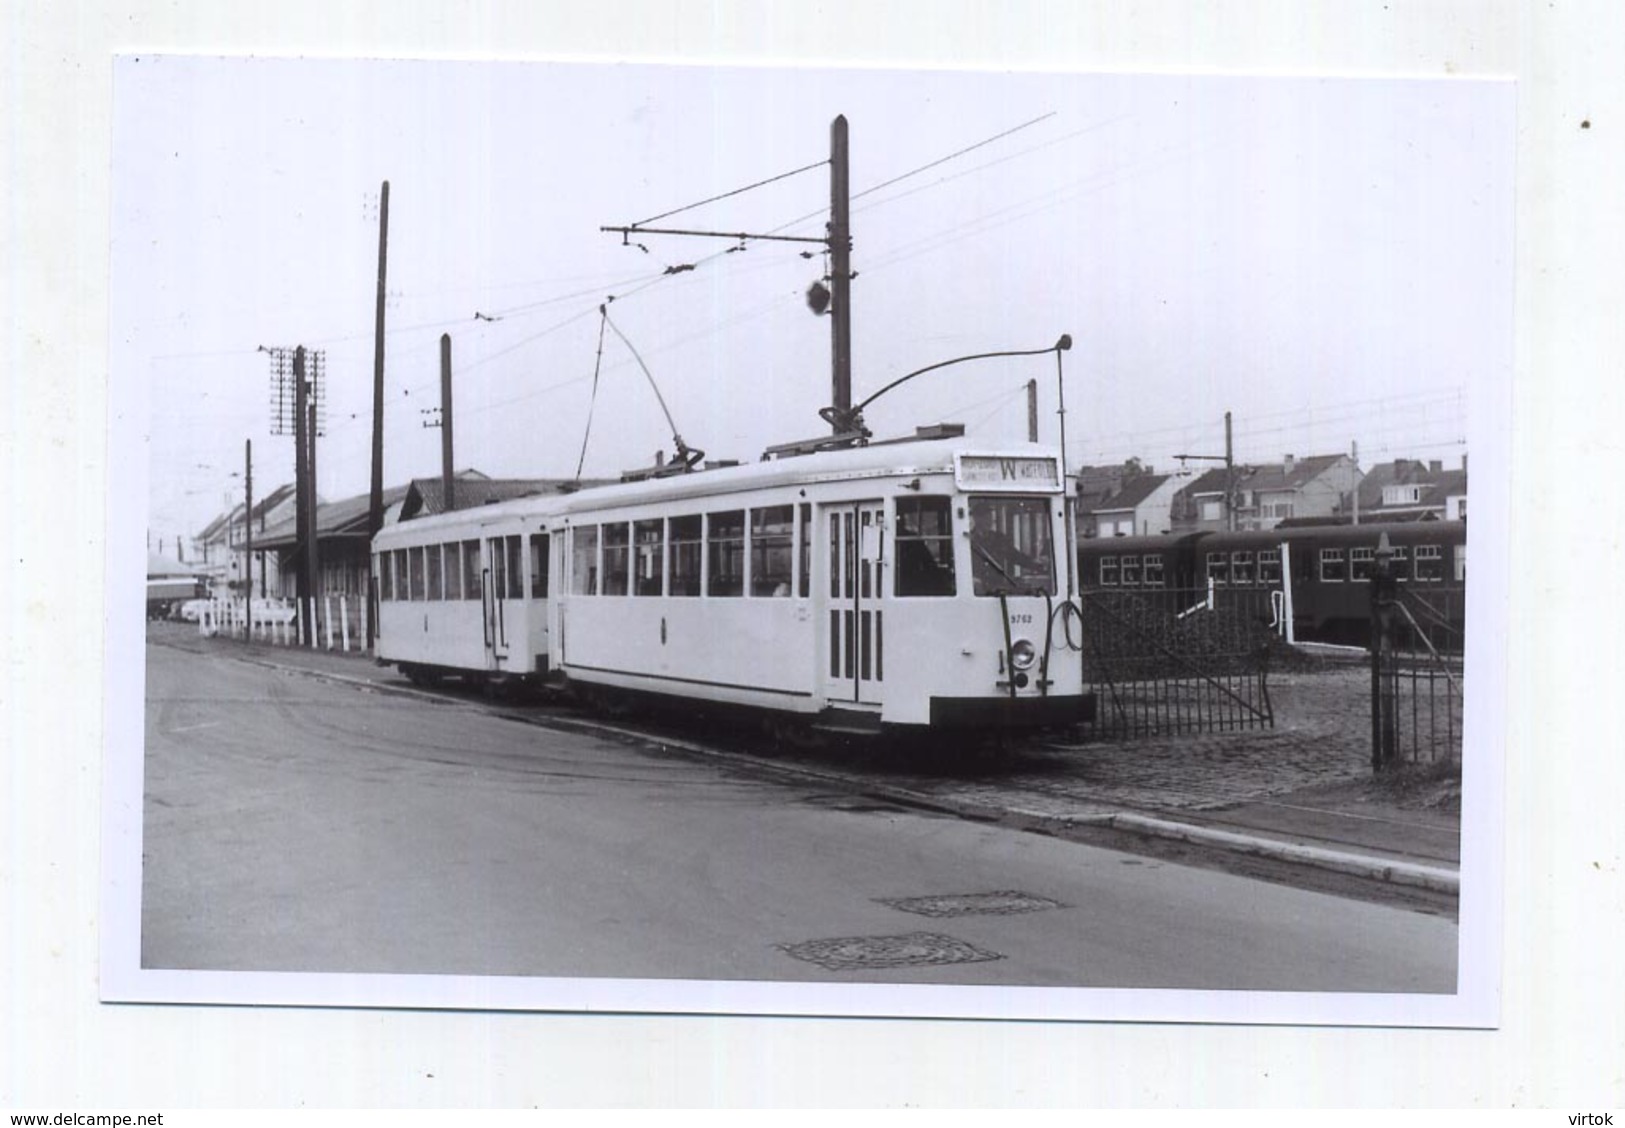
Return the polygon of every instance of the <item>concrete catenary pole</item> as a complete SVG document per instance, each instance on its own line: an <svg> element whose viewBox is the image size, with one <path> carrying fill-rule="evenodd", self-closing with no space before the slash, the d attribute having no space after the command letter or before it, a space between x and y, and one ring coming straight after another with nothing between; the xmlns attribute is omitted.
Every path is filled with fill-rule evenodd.
<svg viewBox="0 0 1625 1128"><path fill-rule="evenodd" d="M380 225L375 320L375 345L371 466L371 483L368 528L369 536L375 536L383 525L383 428L385 321L389 200L389 184L387 180L382 183L380 199ZM371 650L375 637L374 616L368 615L367 646ZM375 597L372 588L374 582L369 568L369 596Z"/></svg>
<svg viewBox="0 0 1625 1128"><path fill-rule="evenodd" d="M831 256L832 379L833 385L834 429L838 433L846 427L846 415L851 409L851 322L850 318L851 246L849 207L848 123L844 115L838 115L831 125L831 215L829 229L829 244Z"/></svg>
<svg viewBox="0 0 1625 1128"><path fill-rule="evenodd" d="M453 434L451 371L451 339L449 334L443 334L440 341L441 377L442 478L445 511L450 512L455 508L454 489Z"/></svg>

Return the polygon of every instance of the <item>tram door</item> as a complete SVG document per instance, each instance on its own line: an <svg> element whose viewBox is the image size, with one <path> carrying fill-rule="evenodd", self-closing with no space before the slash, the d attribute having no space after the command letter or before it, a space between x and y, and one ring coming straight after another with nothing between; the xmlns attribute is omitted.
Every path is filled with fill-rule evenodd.
<svg viewBox="0 0 1625 1128"><path fill-rule="evenodd" d="M504 603L508 593L510 582L508 571L512 563L506 542L517 538L492 537L485 540L485 566L482 572L482 613L485 650L489 669L501 670L509 654L508 626Z"/></svg>
<svg viewBox="0 0 1625 1128"><path fill-rule="evenodd" d="M883 524L884 504L879 500L829 506L824 509L824 534L828 566L828 606L826 626L825 695L832 703L881 704L884 667L882 596L887 561Z"/></svg>

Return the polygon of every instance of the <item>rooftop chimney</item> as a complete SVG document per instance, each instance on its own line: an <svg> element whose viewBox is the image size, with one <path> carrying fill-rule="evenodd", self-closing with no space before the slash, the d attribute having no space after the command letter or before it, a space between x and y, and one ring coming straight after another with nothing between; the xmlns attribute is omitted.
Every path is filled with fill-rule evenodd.
<svg viewBox="0 0 1625 1128"><path fill-rule="evenodd" d="M1284 456L1284 470L1287 475L1291 475L1294 471L1296 462L1295 455L1289 453Z"/></svg>

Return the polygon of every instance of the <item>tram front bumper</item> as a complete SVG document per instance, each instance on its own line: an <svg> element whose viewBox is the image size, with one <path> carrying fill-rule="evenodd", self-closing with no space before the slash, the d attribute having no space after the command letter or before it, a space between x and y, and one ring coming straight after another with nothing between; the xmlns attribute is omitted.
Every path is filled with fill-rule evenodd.
<svg viewBox="0 0 1625 1128"><path fill-rule="evenodd" d="M984 729L1027 729L1057 727L1091 722L1096 714L1094 694L967 698L933 696L930 700L930 727Z"/></svg>

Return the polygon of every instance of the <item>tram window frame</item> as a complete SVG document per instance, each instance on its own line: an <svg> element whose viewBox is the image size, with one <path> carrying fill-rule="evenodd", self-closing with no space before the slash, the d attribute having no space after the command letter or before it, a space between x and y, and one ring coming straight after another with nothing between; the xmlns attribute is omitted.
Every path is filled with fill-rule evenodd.
<svg viewBox="0 0 1625 1128"><path fill-rule="evenodd" d="M1231 553L1230 568L1230 582L1232 586L1253 586L1255 574L1255 554L1249 550L1238 550Z"/></svg>
<svg viewBox="0 0 1625 1128"><path fill-rule="evenodd" d="M1120 557L1119 572L1120 585L1124 587L1139 587L1141 583L1141 557L1136 554L1128 554Z"/></svg>
<svg viewBox="0 0 1625 1128"><path fill-rule="evenodd" d="M898 498L895 503L894 550L894 593L900 598L951 597L957 593L952 514L953 501L952 497L927 495L913 498Z"/></svg>
<svg viewBox="0 0 1625 1128"><path fill-rule="evenodd" d="M463 571L461 542L450 542L442 545L442 580L443 588L442 599L450 601L460 600L464 597L462 591Z"/></svg>
<svg viewBox="0 0 1625 1128"><path fill-rule="evenodd" d="M1348 573L1350 581L1355 583L1369 581L1375 569L1375 549L1367 546L1350 547L1349 554L1349 566Z"/></svg>
<svg viewBox="0 0 1625 1128"><path fill-rule="evenodd" d="M409 600L415 602L425 600L424 567L424 546L409 546L408 554Z"/></svg>
<svg viewBox="0 0 1625 1128"><path fill-rule="evenodd" d="M599 594L607 597L626 596L630 591L631 532L629 523L625 521L607 522L600 526L601 568Z"/></svg>
<svg viewBox="0 0 1625 1128"><path fill-rule="evenodd" d="M635 596L662 596L665 570L665 521L661 518L638 520L633 523L631 573L631 593Z"/></svg>
<svg viewBox="0 0 1625 1128"><path fill-rule="evenodd" d="M791 592L794 552L794 507L789 504L754 508L749 511L749 593L752 597L788 598Z"/></svg>
<svg viewBox="0 0 1625 1128"><path fill-rule="evenodd" d="M480 543L478 539L462 540L463 574L463 600L481 600L483 596L483 567Z"/></svg>
<svg viewBox="0 0 1625 1128"><path fill-rule="evenodd" d="M810 503L801 503L796 507L797 517L796 533L798 546L797 557L799 570L796 581L796 589L799 598L805 599L810 597L812 553L812 524Z"/></svg>
<svg viewBox="0 0 1625 1128"><path fill-rule="evenodd" d="M571 531L571 574L570 591L572 595L593 596L598 595L599 561L598 557L599 529L597 525L575 526Z"/></svg>
<svg viewBox="0 0 1625 1128"><path fill-rule="evenodd" d="M513 599L523 599L525 594L523 568L524 563L523 540L519 534L511 534L503 538L507 562L507 583L504 598Z"/></svg>
<svg viewBox="0 0 1625 1128"><path fill-rule="evenodd" d="M1323 548L1319 550L1318 557L1317 580L1322 583L1342 583L1347 581L1347 562L1344 551L1340 548Z"/></svg>
<svg viewBox="0 0 1625 1128"><path fill-rule="evenodd" d="M1163 555L1159 553L1153 553L1142 556L1142 586L1146 588L1163 588L1165 584L1165 568Z"/></svg>
<svg viewBox="0 0 1625 1128"><path fill-rule="evenodd" d="M1416 581L1424 583L1438 583L1444 580L1444 562L1441 547L1436 544L1417 545L1414 557L1413 574Z"/></svg>
<svg viewBox="0 0 1625 1128"><path fill-rule="evenodd" d="M502 544L503 538L499 536L486 538L490 550L492 579L491 588L493 598L502 599L507 585L507 558Z"/></svg>
<svg viewBox="0 0 1625 1128"><path fill-rule="evenodd" d="M1281 549L1259 550L1257 557L1257 582L1262 586L1271 587L1281 585L1283 574Z"/></svg>
<svg viewBox="0 0 1625 1128"><path fill-rule="evenodd" d="M550 557L550 534L538 532L529 535L530 599L548 599Z"/></svg>
<svg viewBox="0 0 1625 1128"><path fill-rule="evenodd" d="M746 521L744 509L706 513L706 596L720 598L742 598L745 590L746 545L745 540Z"/></svg>
<svg viewBox="0 0 1625 1128"><path fill-rule="evenodd" d="M1206 580L1216 586L1228 586L1230 581L1230 558L1228 553L1220 552L1211 552L1206 554L1205 573Z"/></svg>
<svg viewBox="0 0 1625 1128"><path fill-rule="evenodd" d="M1099 583L1101 587L1119 587L1120 559L1117 555L1099 557Z"/></svg>
<svg viewBox="0 0 1625 1128"><path fill-rule="evenodd" d="M393 601L392 553L385 551L374 554L373 558L378 592L380 601Z"/></svg>
<svg viewBox="0 0 1625 1128"><path fill-rule="evenodd" d="M1055 595L1058 585L1057 550L1052 499L1010 494L970 494L966 500L967 519L963 528L968 550L972 597L989 598L1010 594L1027 595Z"/></svg>
<svg viewBox="0 0 1625 1128"><path fill-rule="evenodd" d="M410 597L408 578L408 549L403 548L394 550L395 601L408 601Z"/></svg>
<svg viewBox="0 0 1625 1128"><path fill-rule="evenodd" d="M703 593L704 561L704 534L703 517L698 513L670 517L667 521L667 541L668 549L666 565L667 593L668 597L700 597Z"/></svg>
<svg viewBox="0 0 1625 1128"><path fill-rule="evenodd" d="M441 544L425 546L425 561L426 599L430 601L443 601L442 568Z"/></svg>

